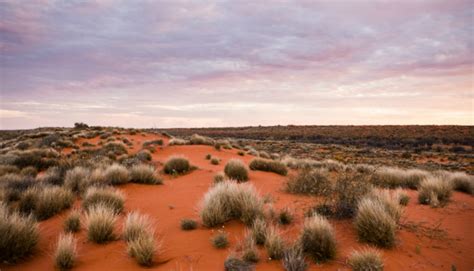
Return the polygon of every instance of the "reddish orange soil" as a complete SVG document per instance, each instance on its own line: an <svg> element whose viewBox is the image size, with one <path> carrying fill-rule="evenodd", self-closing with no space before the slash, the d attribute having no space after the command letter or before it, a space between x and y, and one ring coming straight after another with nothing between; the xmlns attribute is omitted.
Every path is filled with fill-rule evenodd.
<svg viewBox="0 0 474 271"><path fill-rule="evenodd" d="M164 176L164 185L151 186L147 185L129 184L119 187L126 195L126 211L137 210L150 216L156 224L157 240L163 244L156 258L156 264L150 269L163 270L223 270L224 259L234 250L245 231L244 225L237 221L230 221L221 228L229 233L230 248L222 250L215 249L210 242L210 238L217 229L208 229L201 226L196 230L187 232L180 229L180 219L185 218L199 219L198 211L200 200L212 184L214 173L222 171L226 162L232 158L238 158L247 163L254 157L247 155L238 157L237 150L224 150L218 151L209 146L166 146L167 138L164 146L156 148L152 161L159 168L170 155L185 155L197 169L188 174L177 177ZM456 192L448 206L436 209L420 205L416 203L417 191L408 191L411 199L403 218L398 234L398 242L395 248L382 250L386 270L450 270L452 264L459 270L472 270L474 266L474 235L470 229L474 224L474 197ZM92 244L86 240L85 229L78 233L78 262L73 270L137 270L142 269L126 253L125 242L119 240L103 245ZM250 171L250 181L259 191L262 196L268 194L272 195L275 211L288 206L296 214L295 221L289 226L281 227L282 234L289 241L294 241L302 225L305 210L317 201L311 197L295 196L281 191L286 178L273 173ZM30 258L16 265L11 266L0 264L0 270L50 270L54 269L52 257L55 242L62 229L62 223L67 211L57 216L40 223L41 236L37 252ZM338 245L337 259L321 265L311 264L309 270L350 270L345 261L353 249L364 248L364 244L358 242L351 220L330 220L335 229ZM257 270L283 270L280 261L268 261L265 250L260 249L261 259L257 266ZM160 136L148 134L144 137L139 134L127 137L135 143L129 153L138 151L144 141L158 138ZM220 165L213 165L204 157L207 153L222 159ZM79 144L86 141L96 144L99 138L78 140ZM119 235L123 216L117 224L117 233Z"/></svg>

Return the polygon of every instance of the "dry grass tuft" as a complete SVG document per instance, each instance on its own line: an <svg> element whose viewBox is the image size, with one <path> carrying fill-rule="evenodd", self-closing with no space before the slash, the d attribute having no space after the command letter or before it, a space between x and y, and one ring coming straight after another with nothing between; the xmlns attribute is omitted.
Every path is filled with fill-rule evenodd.
<svg viewBox="0 0 474 271"><path fill-rule="evenodd" d="M158 248L156 243L154 239L154 233L149 217L141 214L137 212L130 212L127 216L124 222L123 231L123 239L127 242L127 246L128 254L136 260L139 265L149 267L153 265L153 260Z"/></svg>
<svg viewBox="0 0 474 271"><path fill-rule="evenodd" d="M171 175L182 174L188 172L191 168L190 164L187 158L186 158L182 156L171 156L165 163L164 168L164 172L167 174L173 174Z"/></svg>
<svg viewBox="0 0 474 271"><path fill-rule="evenodd" d="M270 227L267 231L266 233L265 248L270 259L271 260L278 260L282 258L283 257L283 253L285 249L285 244L278 231L275 227Z"/></svg>
<svg viewBox="0 0 474 271"><path fill-rule="evenodd" d="M218 231L211 239L211 241L214 247L219 249L226 248L229 244L228 238L228 234L227 233L222 231Z"/></svg>
<svg viewBox="0 0 474 271"><path fill-rule="evenodd" d="M327 170L323 169L302 169L297 176L290 178L286 185L286 191L297 194L323 195L327 196L331 193L332 189L332 185L329 179Z"/></svg>
<svg viewBox="0 0 474 271"><path fill-rule="evenodd" d="M273 172L280 175L286 176L288 172L287 167L281 162L267 159L255 158L250 162L249 167L252 170L258 170L262 171Z"/></svg>
<svg viewBox="0 0 474 271"><path fill-rule="evenodd" d="M162 179L156 171L154 167L150 165L142 164L137 164L139 165L134 165L130 170L130 181L135 183L148 184L163 184L163 180Z"/></svg>
<svg viewBox="0 0 474 271"><path fill-rule="evenodd" d="M391 189L400 187L405 188L416 189L422 180L423 180L431 175L427 172L422 170L414 169L404 170L404 169L388 167L382 167L375 171L372 177L372 183L377 186L385 188L391 188Z"/></svg>
<svg viewBox="0 0 474 271"><path fill-rule="evenodd" d="M85 216L85 223L87 230L87 236L88 240L96 243L100 244L115 240L116 238L114 231L114 225L117 219L116 212L109 207L102 203L90 207L88 211Z"/></svg>
<svg viewBox="0 0 474 271"><path fill-rule="evenodd" d="M118 164L115 164L111 165L105 169L104 174L105 182L106 182L112 185L119 185L127 183L130 181L130 178L128 170L123 166Z"/></svg>
<svg viewBox="0 0 474 271"><path fill-rule="evenodd" d="M77 232L80 230L81 224L80 222L81 214L79 210L73 210L67 217L64 222L64 228L65 232Z"/></svg>
<svg viewBox="0 0 474 271"><path fill-rule="evenodd" d="M283 254L282 263L283 266L286 271L303 271L307 269L308 268L308 264L306 263L304 254L302 249L300 245L297 244L285 250Z"/></svg>
<svg viewBox="0 0 474 271"><path fill-rule="evenodd" d="M322 216L315 214L313 216L306 219L304 225L303 229L300 236L300 240L301 246L304 252L308 253L314 260L318 262L322 262L333 259L336 254L336 241L334 231L328 220Z"/></svg>
<svg viewBox="0 0 474 271"><path fill-rule="evenodd" d="M77 255L76 242L72 234L61 234L58 239L54 255L55 265L59 270L67 270L72 269L76 261Z"/></svg>
<svg viewBox="0 0 474 271"><path fill-rule="evenodd" d="M246 166L241 160L237 159L232 159L228 161L226 165L225 164L224 172L228 178L235 180L239 182L243 182L248 181L248 171Z"/></svg>
<svg viewBox="0 0 474 271"><path fill-rule="evenodd" d="M82 167L75 167L75 168L66 172L64 183L64 186L72 191L76 193L82 194L85 191L90 174L90 170L86 168Z"/></svg>
<svg viewBox="0 0 474 271"><path fill-rule="evenodd" d="M127 214L123 227L123 239L128 242L138 239L141 235L145 235L153 231L152 229L149 217L141 214L135 211Z"/></svg>
<svg viewBox="0 0 474 271"><path fill-rule="evenodd" d="M428 204L433 207L445 206L449 200L451 196L453 187L452 183L439 177L431 177L424 180L420 185L418 192L418 199L419 203L424 204Z"/></svg>
<svg viewBox="0 0 474 271"><path fill-rule="evenodd" d="M117 213L121 213L124 207L124 196L122 192L116 189L104 187L105 188L94 187L90 187L86 192L83 200L82 205L85 210L89 210L92 207L98 205L103 205L108 207L112 210Z"/></svg>
<svg viewBox="0 0 474 271"><path fill-rule="evenodd" d="M182 219L181 222L181 229L187 231L193 230L197 228L198 224L195 220L189 219Z"/></svg>
<svg viewBox="0 0 474 271"><path fill-rule="evenodd" d="M377 250L371 249L365 249L360 251L354 251L350 256L348 260L348 264L352 267L352 270L357 271L381 271L384 269L384 265L383 260L380 254Z"/></svg>

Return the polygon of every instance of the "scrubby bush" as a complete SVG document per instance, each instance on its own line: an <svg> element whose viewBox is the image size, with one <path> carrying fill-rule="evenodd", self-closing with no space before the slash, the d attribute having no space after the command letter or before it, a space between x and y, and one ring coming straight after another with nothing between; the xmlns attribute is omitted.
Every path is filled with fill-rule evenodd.
<svg viewBox="0 0 474 271"><path fill-rule="evenodd" d="M196 221L191 219L185 219L181 220L181 229L187 231L196 229L198 225Z"/></svg>
<svg viewBox="0 0 474 271"><path fill-rule="evenodd" d="M100 244L105 243L110 241L115 240L114 225L117 219L115 211L109 207L103 204L98 204L91 207L86 213L85 218L85 222L87 230L87 236L88 240Z"/></svg>
<svg viewBox="0 0 474 271"><path fill-rule="evenodd" d="M77 257L76 242L72 234L61 234L58 239L54 255L55 265L59 270L67 270L71 269L74 265Z"/></svg>
<svg viewBox="0 0 474 271"><path fill-rule="evenodd" d="M32 253L36 246L39 238L38 227L37 223L32 216L22 216L15 212L9 212L7 206L0 202L0 262L14 263Z"/></svg>
<svg viewBox="0 0 474 271"><path fill-rule="evenodd" d="M104 174L105 182L106 182L113 185L119 185L127 183L130 181L130 176L128 170L124 166L117 164L113 164L111 165L105 169Z"/></svg>
<svg viewBox="0 0 474 271"><path fill-rule="evenodd" d="M354 222L359 240L365 242L381 247L391 247L395 244L396 222L390 214L386 210L386 208L382 202L369 197L368 197L361 200L358 206L357 214Z"/></svg>
<svg viewBox="0 0 474 271"><path fill-rule="evenodd" d="M287 225L292 223L293 219L293 215L289 209L287 208L285 208L281 210L278 215L278 223L282 225Z"/></svg>
<svg viewBox="0 0 474 271"><path fill-rule="evenodd" d="M135 183L150 184L161 184L164 182L163 181L157 172L156 172L154 167L150 165L140 164L136 165L134 165L130 170L130 181Z"/></svg>
<svg viewBox="0 0 474 271"><path fill-rule="evenodd" d="M224 173L222 172L218 172L214 177L214 184L215 184L225 181L226 178Z"/></svg>
<svg viewBox="0 0 474 271"><path fill-rule="evenodd" d="M285 244L278 231L275 227L270 227L267 231L266 233L265 248L270 259L273 260L278 260L282 258L283 257L283 253L285 249Z"/></svg>
<svg viewBox="0 0 474 271"><path fill-rule="evenodd" d="M336 254L336 241L334 231L328 220L324 217L317 214L314 215L306 219L304 225L303 229L300 236L300 241L303 251L309 254L315 261L320 262L326 261L334 258Z"/></svg>
<svg viewBox="0 0 474 271"><path fill-rule="evenodd" d="M159 146L163 145L163 141L162 139L159 139L155 140L145 141L143 144L143 148L147 148L152 146L155 145L159 145Z"/></svg>
<svg viewBox="0 0 474 271"><path fill-rule="evenodd" d="M136 155L136 158L140 160L141 161L150 161L152 160L152 156L149 150L143 150L139 151Z"/></svg>
<svg viewBox="0 0 474 271"><path fill-rule="evenodd" d="M384 167L375 171L372 177L372 183L377 186L385 188L399 188L397 187L405 188L416 189L422 180L430 176L428 172L421 170L415 169L405 170L398 168Z"/></svg>
<svg viewBox="0 0 474 271"><path fill-rule="evenodd" d="M285 165L281 162L267 159L255 158L250 162L249 167L252 170L258 170L262 171L273 172L280 175L286 176L288 171Z"/></svg>
<svg viewBox="0 0 474 271"><path fill-rule="evenodd" d="M263 218L256 218L252 224L251 231L252 237L255 241L257 245L262 245L265 243L266 237L267 224Z"/></svg>
<svg viewBox="0 0 474 271"><path fill-rule="evenodd" d="M90 175L90 171L86 168L82 167L75 167L75 168L66 172L64 183L64 186L74 192L78 193L82 193L85 191L88 180Z"/></svg>
<svg viewBox="0 0 474 271"><path fill-rule="evenodd" d="M452 190L452 184L448 181L444 180L439 177L431 177L424 180L420 185L418 192L418 199L419 203L424 204L428 204L433 207L443 206L448 202L451 196Z"/></svg>
<svg viewBox="0 0 474 271"><path fill-rule="evenodd" d="M382 271L384 268L384 264L381 256L379 252L373 249L366 249L359 251L355 251L349 256L348 263L354 271Z"/></svg>
<svg viewBox="0 0 474 271"><path fill-rule="evenodd" d="M218 165L220 161L221 160L217 157L212 157L210 161L212 163L210 164L217 165Z"/></svg>
<svg viewBox="0 0 474 271"><path fill-rule="evenodd" d="M346 172L338 175L334 189L334 198L335 202L333 203L335 216L339 218L348 218L352 217L356 213L358 202L366 195L371 191L372 191L372 187L369 182L367 175L358 173L350 172Z"/></svg>
<svg viewBox="0 0 474 271"><path fill-rule="evenodd" d="M396 191L396 196L398 199L399 204L403 206L407 206L409 202L410 198L408 194L405 192L401 190L397 190L399 191Z"/></svg>
<svg viewBox="0 0 474 271"><path fill-rule="evenodd" d="M190 143L194 145L210 145L210 146L214 145L215 141L212 138L201 136L197 134L193 134L190 138Z"/></svg>
<svg viewBox="0 0 474 271"><path fill-rule="evenodd" d="M212 157L212 155L211 154L207 154L205 157L206 160L210 160Z"/></svg>
<svg viewBox="0 0 474 271"><path fill-rule="evenodd" d="M452 185L454 190L474 195L474 176L466 174L467 173L461 172L441 172L437 174L446 181L450 182Z"/></svg>
<svg viewBox="0 0 474 271"><path fill-rule="evenodd" d="M247 168L244 163L240 160L236 159L230 159L225 166L224 171L227 177L228 177L239 182L244 182L248 180L248 172Z"/></svg>
<svg viewBox="0 0 474 271"><path fill-rule="evenodd" d="M203 224L207 227L212 227L223 223L231 219L239 219L247 225L251 225L256 218L263 216L263 203L253 186L248 184L242 185L232 182L226 181L218 184L210 189L205 195L204 197L200 214Z"/></svg>
<svg viewBox="0 0 474 271"><path fill-rule="evenodd" d="M65 232L78 232L80 229L81 225L80 221L80 217L81 215L79 210L73 210L67 217L64 222L64 228Z"/></svg>
<svg viewBox="0 0 474 271"><path fill-rule="evenodd" d="M329 195L332 190L332 184L329 179L327 171L323 169L305 169L300 171L298 175L290 178L286 184L286 191L297 194L322 195Z"/></svg>
<svg viewBox="0 0 474 271"><path fill-rule="evenodd" d="M282 263L285 270L288 271L303 271L307 269L308 268L308 264L306 263L304 254L302 249L300 245L297 244L285 250L283 253Z"/></svg>
<svg viewBox="0 0 474 271"><path fill-rule="evenodd" d="M166 162L164 166L164 172L167 174L182 174L188 172L191 168L190 164L187 158L186 158L182 156L171 156Z"/></svg>
<svg viewBox="0 0 474 271"><path fill-rule="evenodd" d="M83 200L82 205L85 210L88 210L97 205L102 205L108 207L116 213L121 213L124 207L124 197L123 193L118 190L111 188L103 187L105 188L94 187L90 187L86 192Z"/></svg>
<svg viewBox="0 0 474 271"><path fill-rule="evenodd" d="M105 154L107 154L111 153L116 156L122 155L124 154L128 154L127 147L122 143L109 142L103 146L101 151Z"/></svg>
<svg viewBox="0 0 474 271"><path fill-rule="evenodd" d="M228 238L228 234L224 232L220 231L219 230L211 239L211 241L214 247L219 249L226 248L229 244Z"/></svg>
<svg viewBox="0 0 474 271"><path fill-rule="evenodd" d="M51 167L46 170L42 175L38 175L37 178L38 181L44 184L57 185L63 185L64 181L62 173L60 168L55 166L56 167Z"/></svg>
<svg viewBox="0 0 474 271"><path fill-rule="evenodd" d="M224 270L227 271L250 271L254 270L254 268L252 264L238 258L233 255L231 255L225 260L224 265Z"/></svg>

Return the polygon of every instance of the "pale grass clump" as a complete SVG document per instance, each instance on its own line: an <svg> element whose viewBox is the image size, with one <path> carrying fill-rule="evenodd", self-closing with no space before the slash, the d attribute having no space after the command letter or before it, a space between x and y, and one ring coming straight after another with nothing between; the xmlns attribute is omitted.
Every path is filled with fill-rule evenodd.
<svg viewBox="0 0 474 271"><path fill-rule="evenodd" d="M153 260L158 249L157 245L154 238L154 233L152 225L150 219L147 215L143 215L137 212L130 212L127 216L124 222L123 231L123 237L127 244L127 248L128 254L136 260L139 265L145 266L149 267L153 265Z"/></svg>
<svg viewBox="0 0 474 271"><path fill-rule="evenodd" d="M372 249L362 249L364 250L356 251L352 252L348 260L348 263L354 271L381 271L384 269L384 265L383 260L380 253L376 250Z"/></svg>
<svg viewBox="0 0 474 271"><path fill-rule="evenodd" d="M265 220L262 218L258 218L253 221L251 229L252 237L255 241L257 245L262 245L265 243L266 237L267 224Z"/></svg>
<svg viewBox="0 0 474 271"><path fill-rule="evenodd" d="M115 240L114 226L117 219L117 216L115 211L109 207L103 204L93 205L86 213L85 218L85 223L87 230L87 236L88 240L100 244L105 243L110 241Z"/></svg>
<svg viewBox="0 0 474 271"><path fill-rule="evenodd" d="M137 183L148 184L162 184L163 182L162 178L158 174L153 166L144 164L139 164L131 167L130 172L130 176L131 182Z"/></svg>
<svg viewBox="0 0 474 271"><path fill-rule="evenodd" d="M301 246L304 252L308 253L316 262L322 262L333 259L336 254L336 241L334 231L328 220L322 216L315 214L314 215L306 219L304 223L303 229L300 236L300 240Z"/></svg>
<svg viewBox="0 0 474 271"><path fill-rule="evenodd" d="M111 165L105 169L104 173L104 177L106 182L112 185L119 185L127 183L130 181L130 177L129 172L126 167L123 166L118 164L113 164Z"/></svg>
<svg viewBox="0 0 474 271"><path fill-rule="evenodd" d="M258 249L257 249L255 240L253 237L252 233L247 231L243 242L241 245L242 252L242 259L248 262L252 262L254 263L258 262L260 258Z"/></svg>
<svg viewBox="0 0 474 271"><path fill-rule="evenodd" d="M135 240L141 235L148 234L146 233L151 232L152 229L149 217L147 215L143 215L135 211L128 213L124 222L123 229L123 239L127 242Z"/></svg>
<svg viewBox="0 0 474 271"><path fill-rule="evenodd" d="M19 207L23 212L28 213L33 213L37 219L42 220L48 219L63 210L70 207L74 200L74 196L72 192L68 189L62 187L54 186L47 186L43 188L36 186L26 190L20 199Z"/></svg>
<svg viewBox="0 0 474 271"><path fill-rule="evenodd" d="M108 207L115 212L118 213L122 212L124 206L125 198L122 192L116 189L108 187L90 187L86 192L83 200L82 205L85 210L89 210L92 207L96 205L103 205Z"/></svg>
<svg viewBox="0 0 474 271"><path fill-rule="evenodd" d="M376 245L376 246L389 248L394 246L396 229L397 225L395 220L386 210L384 203L376 199L370 197L366 197L361 200L358 205L357 214L354 221L355 226L359 240L368 243Z"/></svg>
<svg viewBox="0 0 474 271"><path fill-rule="evenodd" d="M284 251L282 260L282 264L285 270L288 271L303 271L307 269L308 265L306 262L304 254L300 244L295 244L289 248Z"/></svg>
<svg viewBox="0 0 474 271"><path fill-rule="evenodd" d="M175 145L186 145L190 144L190 142L184 139L177 138L173 138L169 140L168 145L172 146Z"/></svg>
<svg viewBox="0 0 474 271"><path fill-rule="evenodd" d="M458 172L438 171L440 172L436 172L436 175L442 178L446 181L451 183L453 187L454 190L462 192L469 194L474 195L474 176L466 174L467 173L462 172Z"/></svg>
<svg viewBox="0 0 474 271"><path fill-rule="evenodd" d="M222 231L218 231L217 233L212 236L211 241L214 247L220 249L226 248L229 244L228 238L228 234L226 232Z"/></svg>
<svg viewBox="0 0 474 271"><path fill-rule="evenodd" d="M59 270L67 270L71 269L74 265L76 261L77 256L76 241L73 235L69 233L70 234L61 234L58 239L54 255L55 265Z"/></svg>
<svg viewBox="0 0 474 271"><path fill-rule="evenodd" d="M204 196L200 213L203 224L207 227L211 227L222 224L227 221L233 219L240 219L244 224L251 225L256 218L263 216L263 203L254 187L249 184L240 184L230 181L225 181L217 184L208 191Z"/></svg>
<svg viewBox="0 0 474 271"><path fill-rule="evenodd" d="M398 192L390 193L390 191L385 189L375 189L367 196L382 203L387 213L398 223L403 213L403 212L402 208L400 204L400 200L398 194L396 194L401 192Z"/></svg>
<svg viewBox="0 0 474 271"><path fill-rule="evenodd" d="M65 232L77 232L80 230L81 224L80 222L81 214L79 210L73 210L66 218L64 222L64 228Z"/></svg>
<svg viewBox="0 0 474 271"><path fill-rule="evenodd" d="M27 256L33 253L39 239L38 224L32 216L23 216L15 212L10 212L7 206L0 201L0 262L14 263Z"/></svg>
<svg viewBox="0 0 474 271"><path fill-rule="evenodd" d="M328 173L326 169L303 169L297 175L292 177L287 181L286 186L286 191L296 194L323 195L329 195L332 191L332 184L329 178Z"/></svg>
<svg viewBox="0 0 474 271"><path fill-rule="evenodd" d="M170 157L169 157L167 161L165 162L164 169L163 169L166 174L170 174L174 175L179 174L183 174L187 172L191 169L191 166L188 159L183 156L179 156L175 155Z"/></svg>
<svg viewBox="0 0 474 271"><path fill-rule="evenodd" d="M241 160L237 159L230 159L225 166L224 171L224 172L228 178L235 180L239 182L244 182L248 181L248 171L246 166Z"/></svg>
<svg viewBox="0 0 474 271"><path fill-rule="evenodd" d="M91 174L89 169L82 167L75 167L74 169L70 170L67 171L65 177L64 182L64 186L74 192L80 194L84 192L87 187L87 183L90 175Z"/></svg>
<svg viewBox="0 0 474 271"><path fill-rule="evenodd" d="M203 136L197 134L193 134L190 138L190 143L194 145L211 145L211 146L215 144L215 140L214 140L211 138Z"/></svg>
<svg viewBox="0 0 474 271"><path fill-rule="evenodd" d="M449 200L451 196L453 187L452 188L452 183L439 177L431 177L424 180L420 185L418 192L418 199L419 203L424 204L428 204L433 207L437 207L445 205Z"/></svg>
<svg viewBox="0 0 474 271"><path fill-rule="evenodd" d="M285 243L277 229L274 227L270 227L267 231L266 233L265 248L270 259L271 260L278 260L282 258L283 257L283 253L285 249Z"/></svg>
<svg viewBox="0 0 474 271"><path fill-rule="evenodd" d="M377 186L385 188L391 188L391 189L400 187L403 188L417 189L421 181L430 176L430 175L427 171L416 169L410 169L406 170L398 168L390 167L382 167L375 171L372 177L372 183Z"/></svg>
<svg viewBox="0 0 474 271"><path fill-rule="evenodd" d="M286 176L288 172L287 168L282 162L278 161L271 160L269 159L255 158L250 162L249 167L252 170L257 170L262 171L273 172L280 175Z"/></svg>

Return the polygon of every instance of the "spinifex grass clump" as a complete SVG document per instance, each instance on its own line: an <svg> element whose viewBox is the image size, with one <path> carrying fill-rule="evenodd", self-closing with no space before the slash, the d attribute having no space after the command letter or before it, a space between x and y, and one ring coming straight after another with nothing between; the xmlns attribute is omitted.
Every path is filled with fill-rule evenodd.
<svg viewBox="0 0 474 271"><path fill-rule="evenodd" d="M191 168L189 161L185 157L181 156L171 156L166 162L164 166L164 172L167 174L182 174L188 172Z"/></svg>
<svg viewBox="0 0 474 271"><path fill-rule="evenodd" d="M244 182L248 180L248 172L247 168L244 163L240 160L236 159L232 159L228 161L226 165L225 164L224 172L228 178L235 180L239 182Z"/></svg>
<svg viewBox="0 0 474 271"><path fill-rule="evenodd" d="M248 225L251 225L255 219L263 216L263 203L255 189L251 184L240 184L228 181L224 181L215 185L205 194L200 214L203 224L207 227L211 227L219 225L231 219L238 219Z"/></svg>
<svg viewBox="0 0 474 271"><path fill-rule="evenodd" d="M428 204L434 207L442 206L446 204L450 199L453 187L451 182L444 180L439 177L431 177L424 180L420 185L418 192L418 199L419 203L424 204Z"/></svg>
<svg viewBox="0 0 474 271"><path fill-rule="evenodd" d="M375 171L372 177L372 183L377 186L385 188L399 188L397 187L405 188L416 189L422 180L423 180L431 175L427 172L422 170L414 169L404 170L404 169L388 167L382 167Z"/></svg>
<svg viewBox="0 0 474 271"><path fill-rule="evenodd" d="M276 228L275 227L271 227L267 230L266 235L266 239L264 244L267 251L267 253L271 260L278 260L282 258L283 257L283 253L285 249L285 244L280 234Z"/></svg>
<svg viewBox="0 0 474 271"><path fill-rule="evenodd" d="M80 219L81 214L79 210L73 210L67 217L64 222L64 228L65 232L77 232L79 231L81 226Z"/></svg>
<svg viewBox="0 0 474 271"><path fill-rule="evenodd" d="M371 249L363 249L365 250L355 251L349 256L348 263L354 271L382 271L384 267L384 263L380 254L377 250Z"/></svg>
<svg viewBox="0 0 474 271"><path fill-rule="evenodd" d="M182 219L181 222L181 229L187 231L193 230L197 228L198 225L196 221L191 219Z"/></svg>
<svg viewBox="0 0 474 271"><path fill-rule="evenodd" d="M115 240L114 225L117 219L116 212L108 206L103 204L99 204L91 207L86 213L85 218L85 222L87 230L87 236L88 240L96 243L100 244Z"/></svg>
<svg viewBox="0 0 474 271"><path fill-rule="evenodd" d="M74 201L74 197L73 193L69 190L62 187L55 186L51 186L41 187L37 186L31 188L24 192L20 200L19 205L20 210L26 213L30 213L34 214L37 219L42 220L48 219L63 210L70 207Z"/></svg>
<svg viewBox="0 0 474 271"><path fill-rule="evenodd" d="M96 205L103 205L108 207L115 212L118 213L122 212L124 205L124 196L122 192L113 188L109 188L105 187L104 188L94 187L90 187L86 192L83 200L82 205L85 210L89 210L92 207Z"/></svg>
<svg viewBox="0 0 474 271"><path fill-rule="evenodd" d="M132 212L127 215L124 223L123 230L123 239L127 242L127 246L128 254L136 260L139 265L150 267L148 266L152 266L154 257L156 253L157 249L156 243L154 239L154 232L150 221L148 216L141 214L137 212Z"/></svg>
<svg viewBox="0 0 474 271"><path fill-rule="evenodd" d="M38 228L38 224L32 216L23 216L15 212L9 212L8 208L4 204L0 202L0 262L4 262L13 263L31 254L36 246L39 238Z"/></svg>
<svg viewBox="0 0 474 271"><path fill-rule="evenodd" d="M315 261L320 262L326 261L334 258L336 254L336 241L334 231L328 220L322 216L315 214L314 215L306 219L300 237L300 241L303 251L309 254Z"/></svg>
<svg viewBox="0 0 474 271"><path fill-rule="evenodd" d="M286 190L291 193L300 194L319 195L323 195L328 196L332 191L332 185L330 180L328 174L327 170L323 169L302 169L297 176L291 177L289 181L286 184Z"/></svg>
<svg viewBox="0 0 474 271"><path fill-rule="evenodd" d="M118 185L128 183L130 180L130 178L128 170L123 166L118 164L114 164L105 169L104 176L106 182L113 185Z"/></svg>
<svg viewBox="0 0 474 271"><path fill-rule="evenodd" d="M255 158L250 162L249 167L252 170L258 170L262 171L273 172L280 175L286 176L288 171L285 165L281 162L272 160L259 158Z"/></svg>
<svg viewBox="0 0 474 271"><path fill-rule="evenodd" d="M60 270L67 270L71 269L74 265L77 257L76 242L72 234L61 234L57 242L56 249L54 254L54 258L56 267Z"/></svg>
<svg viewBox="0 0 474 271"><path fill-rule="evenodd" d="M134 165L130 170L130 176L131 182L137 183L148 184L161 184L164 182L163 181L153 166L144 164L137 164L139 165Z"/></svg>
<svg viewBox="0 0 474 271"><path fill-rule="evenodd" d="M229 244L228 238L228 234L224 232L220 231L219 230L211 239L211 241L214 247L219 249L226 248Z"/></svg>

